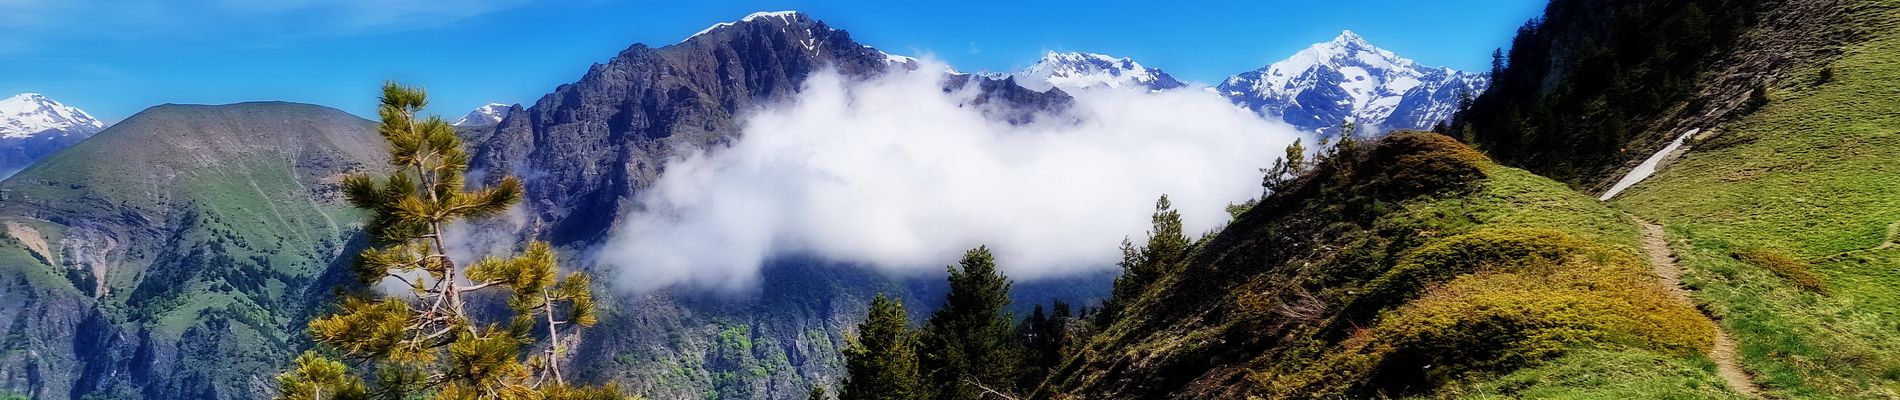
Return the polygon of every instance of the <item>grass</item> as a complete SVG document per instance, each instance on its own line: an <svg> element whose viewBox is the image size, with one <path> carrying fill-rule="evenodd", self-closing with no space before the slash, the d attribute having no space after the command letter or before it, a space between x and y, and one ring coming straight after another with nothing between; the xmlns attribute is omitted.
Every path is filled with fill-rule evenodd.
<svg viewBox="0 0 1900 400"><path fill-rule="evenodd" d="M1437 272L1458 274L1447 282L1434 278L1430 289L1381 316L1357 346L1349 339L1346 352L1385 358L1380 369L1416 362L1426 370L1423 380L1443 382L1433 397L1521 396L1531 398L1608 398L1620 393L1682 394L1681 398L1727 398L1735 396L1713 374L1714 367L1700 353L1711 345L1710 323L1693 310L1665 296L1640 258L1638 230L1623 214L1573 192L1561 184L1519 170L1499 168L1490 172L1482 190L1465 196L1448 197L1406 206L1383 223L1414 224L1433 239L1405 253L1387 275L1405 273L1408 265L1419 264ZM1375 375L1375 380L1421 379L1403 375ZM1359 360L1336 358L1351 370ZM1377 290L1379 279L1366 288ZM1341 371L1322 368L1329 375ZM1618 373L1599 372L1614 367Z"/></svg>
<svg viewBox="0 0 1900 400"><path fill-rule="evenodd" d="M1813 77L1831 70L1831 81L1795 79L1769 91L1772 101L1753 115L1715 129L1713 136L1616 201L1615 205L1667 225L1685 269L1684 282L1698 289L1694 297L1719 316L1737 338L1743 364L1772 395L1790 398L1900 398L1900 248L1887 247L1889 226L1900 221L1900 160L1893 149L1900 148L1900 84L1900 14L1894 1L1866 2L1856 17L1869 39L1849 46L1833 65L1811 67Z"/></svg>
<svg viewBox="0 0 1900 400"><path fill-rule="evenodd" d="M1389 396L1579 398L1734 398L1703 354L1712 346L1715 325L1691 306L1667 294L1644 261L1638 228L1628 216L1549 179L1468 156L1464 147L1422 144L1395 163L1373 161L1348 168L1320 167L1291 189L1264 200L1200 248L1183 272L1167 276L1053 376L1042 394L1132 398L1182 394L1197 398L1384 398ZM1427 181L1390 173L1417 165L1452 165L1474 161L1483 173L1466 185L1449 182L1427 183L1444 191L1414 190L1402 186ZM1211 311L1181 315L1182 309Z"/></svg>
<svg viewBox="0 0 1900 400"><path fill-rule="evenodd" d="M1654 353L1599 349L1576 350L1541 365L1521 369L1501 377L1474 385L1445 389L1443 396L1476 399L1589 399L1612 400L1637 399L1697 399L1730 398L1737 396L1712 375L1714 366L1705 359L1695 359L1685 363L1678 358Z"/></svg>

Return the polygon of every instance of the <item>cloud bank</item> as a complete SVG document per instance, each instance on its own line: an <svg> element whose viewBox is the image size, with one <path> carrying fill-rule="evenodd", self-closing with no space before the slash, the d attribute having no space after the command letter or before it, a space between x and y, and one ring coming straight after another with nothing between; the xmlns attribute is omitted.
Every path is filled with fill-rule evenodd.
<svg viewBox="0 0 1900 400"><path fill-rule="evenodd" d="M1155 198L1168 194L1192 233L1212 229L1226 222L1225 205L1259 195L1259 171L1302 133L1280 122L1263 119L1206 90L1181 90L1157 93L1105 89L1077 92L1074 107L1046 113L1029 124L1014 125L987 117L983 107L969 105L980 95L972 88L945 92L937 74L892 72L866 81L850 81L831 71L814 74L791 101L750 114L736 143L674 159L595 257L598 265L610 268L617 287L639 293L675 287L735 292L757 288L761 264L778 256L805 256L874 268L893 274L939 273L970 247L989 245L1004 272L1021 281L1113 268L1123 237L1144 238ZM940 64L919 71L940 71Z"/></svg>

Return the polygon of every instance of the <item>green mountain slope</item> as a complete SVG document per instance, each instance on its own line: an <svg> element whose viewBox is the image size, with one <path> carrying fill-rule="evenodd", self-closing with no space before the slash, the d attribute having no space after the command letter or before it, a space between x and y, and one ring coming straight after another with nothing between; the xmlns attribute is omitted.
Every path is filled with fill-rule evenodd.
<svg viewBox="0 0 1900 400"><path fill-rule="evenodd" d="M381 144L368 121L325 107L285 103L247 103L222 106L165 105L149 109L0 183L0 224L6 232L0 253L0 300L21 306L4 308L5 353L0 353L5 389L47 399L87 397L254 398L268 394L271 384L258 371L275 371L303 339L299 327L311 308L327 297L323 274L344 255L357 215L341 203L336 184L343 173L377 164Z"/></svg>
<svg viewBox="0 0 1900 400"><path fill-rule="evenodd" d="M1685 154L1614 201L1616 205L1667 225L1688 272L1683 280L1699 289L1695 298L1724 318L1722 323L1737 335L1744 364L1771 394L1789 398L1900 398L1900 249L1893 246L1900 223L1900 86L1894 83L1900 76L1900 1L1865 1L1842 4L1843 23L1862 33L1861 40L1842 47L1838 60L1801 65L1799 74L1773 83L1766 104L1749 116L1717 126L1691 142Z"/></svg>
<svg viewBox="0 0 1900 400"><path fill-rule="evenodd" d="M1737 339L1742 368L1769 396L1785 398L1900 398L1900 254L1893 244L1900 232L1900 163L1893 155L1900 142L1900 56L1900 2L1885 0L1793 1L1740 1L1718 11L1705 7L1714 0L1632 1L1556 1L1540 26L1520 32L1502 80L1511 82L1481 96L1458 124L1492 156L1585 188L1602 189L1676 137L1692 132L1681 149L1663 156L1657 173L1614 198L1612 205L1665 225L1694 300ZM1734 29L1708 29L1700 42L1670 32L1695 14L1682 11L1699 6L1706 16L1734 14L1744 17ZM1598 39L1611 32L1605 26L1632 27L1644 46L1621 46ZM1599 50L1614 57L1592 65L1587 58L1538 53L1538 49ZM1679 11L1563 15L1559 11L1587 7ZM1614 84L1576 86L1604 73L1616 76ZM1588 105L1562 106L1567 99L1585 99ZM1689 63L1654 63L1691 56ZM1625 95L1600 95L1626 89Z"/></svg>
<svg viewBox="0 0 1900 400"><path fill-rule="evenodd" d="M1449 138L1427 133L1401 133L1387 138L1361 156L1335 158L1319 165L1292 187L1269 197L1198 248L1184 269L1169 274L1130 307L1129 314L1096 336L1045 383L1041 398L1365 398L1412 395L1618 398L1721 398L1735 395L1714 374L1715 367L1704 355L1713 344L1714 326L1686 302L1669 295L1644 260L1634 220L1550 180L1495 164Z"/></svg>

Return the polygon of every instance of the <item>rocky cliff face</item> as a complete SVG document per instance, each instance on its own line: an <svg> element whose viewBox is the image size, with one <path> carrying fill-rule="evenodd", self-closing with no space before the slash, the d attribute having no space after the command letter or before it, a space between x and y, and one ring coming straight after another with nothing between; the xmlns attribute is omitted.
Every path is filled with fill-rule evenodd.
<svg viewBox="0 0 1900 400"><path fill-rule="evenodd" d="M568 245L602 238L615 219L628 206L633 193L656 179L669 156L733 140L742 113L794 94L809 74L828 67L853 77L886 72L890 56L853 41L848 33L800 12L757 13L738 21L719 24L674 45L655 49L638 43L604 63L593 65L579 81L561 86L526 109L511 111L477 149L476 168L509 172L528 179L529 205L547 226L550 239ZM1066 104L1067 94L1029 92L1014 84L976 78L991 98L1035 108ZM958 74L947 80L947 85L964 85L973 77Z"/></svg>
<svg viewBox="0 0 1900 400"><path fill-rule="evenodd" d="M528 178L529 204L548 225L551 238L563 244L603 237L615 216L634 189L653 180L670 154L727 140L736 131L737 115L748 108L796 92L804 77L821 68L835 68L847 74L862 75L883 71L885 55L851 41L849 34L799 13L784 14L756 14L736 23L723 24L675 45L657 49L638 43L605 63L593 66L578 82L563 85L527 109L509 114L477 152L478 168L506 171Z"/></svg>
<svg viewBox="0 0 1900 400"><path fill-rule="evenodd" d="M850 34L800 12L756 13L737 21L717 24L677 44L656 48L636 44L606 62L592 66L578 81L561 86L529 107L512 109L490 133L470 132L465 137L478 138L475 167L495 178L506 172L527 179L527 209L543 237L577 258L567 265L589 269L584 253L603 242L642 191L660 175L670 158L736 140L743 113L791 97L812 73L830 68L849 76L866 77L892 69L913 70L916 64L852 41ZM906 298L920 310L937 301L926 296L941 280L896 281L865 270L810 260L778 260L766 269L767 286L754 295L737 298L671 292L619 297L607 307L601 326L588 330L574 364L581 379L616 381L651 398L783 398L804 396L811 387L833 385L842 375L840 354L846 329L859 319L870 297L881 291ZM943 81L947 88L974 85L985 95L977 101L1001 103L998 118L1021 122L1033 117L1034 111L1068 104L1066 93L1030 91L1010 80L951 74ZM1076 298L1065 290L1079 281L1106 288L1105 276L1023 287L1023 302L1046 301L1053 295Z"/></svg>

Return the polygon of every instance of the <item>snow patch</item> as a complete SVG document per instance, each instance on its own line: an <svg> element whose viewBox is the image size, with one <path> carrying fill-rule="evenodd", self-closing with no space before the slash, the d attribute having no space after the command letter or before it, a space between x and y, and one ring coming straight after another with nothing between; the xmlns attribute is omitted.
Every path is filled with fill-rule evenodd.
<svg viewBox="0 0 1900 400"><path fill-rule="evenodd" d="M498 103L489 103L472 111L451 124L455 126L472 126L496 124L501 121L512 106L510 105Z"/></svg>
<svg viewBox="0 0 1900 400"><path fill-rule="evenodd" d="M1629 188L1653 175L1665 159L1683 145L1686 139L1699 132L1699 128L1687 131L1633 169L1607 191L1599 197L1599 201L1607 201Z"/></svg>
<svg viewBox="0 0 1900 400"><path fill-rule="evenodd" d="M689 36L680 42L683 43L697 37L714 31L723 28L733 26L742 22L751 22L770 18L777 19L781 22L788 25L792 23L792 18L800 13L797 11L786 10L788 11L756 12L748 15L741 19L736 21L716 23Z"/></svg>

